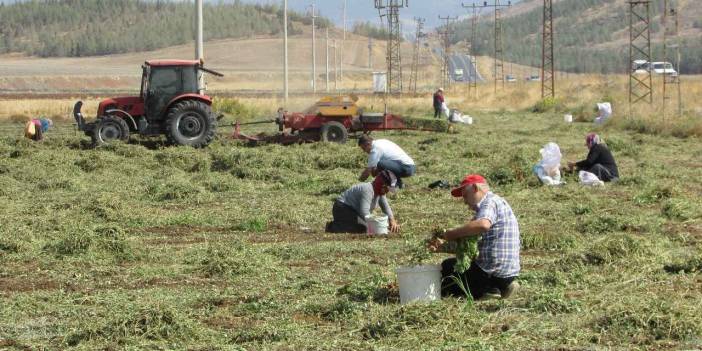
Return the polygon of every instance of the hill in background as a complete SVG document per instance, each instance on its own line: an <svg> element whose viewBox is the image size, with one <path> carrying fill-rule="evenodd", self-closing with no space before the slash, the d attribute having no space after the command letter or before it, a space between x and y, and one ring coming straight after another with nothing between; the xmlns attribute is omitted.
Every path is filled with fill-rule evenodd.
<svg viewBox="0 0 702 351"><path fill-rule="evenodd" d="M0 4L0 54L17 52L44 57L77 57L147 51L185 44L192 41L194 24L193 4L189 2L123 0L117 1L75 0L43 1L33 0L7 5ZM282 31L282 12L278 6L270 4L252 5L238 1L231 3L220 2L204 4L205 40L252 37L258 35L274 35ZM290 12L289 33L294 34L300 32L293 22L307 23L311 20L295 12ZM317 22L321 28L329 26L329 21L320 17Z"/></svg>
<svg viewBox="0 0 702 351"><path fill-rule="evenodd" d="M629 5L626 1L614 0L553 0L555 35L556 68L563 71L576 72L596 72L601 73L624 72L629 68ZM536 67L541 65L542 0L525 0L503 13L503 44L505 60ZM681 72L688 74L702 74L702 8L698 0L678 0L677 5L680 16L680 31L682 42L682 53ZM476 31L475 51L480 55L494 55L494 23L492 11L484 10L481 14L481 20ZM663 0L653 0L650 5L651 17L651 36L654 61L663 61L662 46L663 28L661 24L663 9ZM452 39L453 43L463 42L470 37L470 20L464 20L455 26L455 35Z"/></svg>

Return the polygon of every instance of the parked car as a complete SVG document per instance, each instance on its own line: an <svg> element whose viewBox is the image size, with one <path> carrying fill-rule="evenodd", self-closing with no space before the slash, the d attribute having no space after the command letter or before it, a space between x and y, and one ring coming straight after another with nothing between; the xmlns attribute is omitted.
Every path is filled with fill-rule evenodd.
<svg viewBox="0 0 702 351"><path fill-rule="evenodd" d="M540 81L540 77L541 76L537 75L526 76L526 81Z"/></svg>
<svg viewBox="0 0 702 351"><path fill-rule="evenodd" d="M505 77L505 81L511 83L513 83L517 81L517 80L514 76L510 74L511 75L506 75Z"/></svg>
<svg viewBox="0 0 702 351"><path fill-rule="evenodd" d="M679 74L678 73L674 68L672 64L668 62L652 62L650 66L652 67L652 72L656 74L663 74L672 76L676 76Z"/></svg>

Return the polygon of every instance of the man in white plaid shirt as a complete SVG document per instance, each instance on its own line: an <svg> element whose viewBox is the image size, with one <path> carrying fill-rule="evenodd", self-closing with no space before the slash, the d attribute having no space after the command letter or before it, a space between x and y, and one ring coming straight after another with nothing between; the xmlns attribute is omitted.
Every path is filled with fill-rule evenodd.
<svg viewBox="0 0 702 351"><path fill-rule="evenodd" d="M488 294L499 293L503 298L507 298L518 288L518 284L515 280L520 271L520 235L517 220L510 206L504 199L490 191L487 183L483 177L476 174L472 174L465 177L460 186L452 190L452 196L457 197L462 197L465 204L471 207L476 213L472 220L464 226L445 231L438 239L450 241L472 236L481 236L478 246L478 256L466 271L461 274L454 272L455 258L445 260L442 264L442 274L443 278L442 294L446 296L460 296L464 293L451 277L460 278L463 284L467 286L474 299L480 299ZM430 249L436 250L441 243L430 244Z"/></svg>

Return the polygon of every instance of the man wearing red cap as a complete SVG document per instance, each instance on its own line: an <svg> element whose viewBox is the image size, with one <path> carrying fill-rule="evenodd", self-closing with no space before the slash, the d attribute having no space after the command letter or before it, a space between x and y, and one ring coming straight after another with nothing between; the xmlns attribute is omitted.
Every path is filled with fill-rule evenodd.
<svg viewBox="0 0 702 351"><path fill-rule="evenodd" d="M501 197L491 192L486 181L481 175L472 174L465 177L460 186L452 190L452 197L463 197L463 202L475 211L473 219L463 226L449 230L444 231L429 244L429 250L436 251L447 241L453 241L474 236L481 236L478 246L478 255L467 270L462 271L455 258L445 260L442 264L442 276L447 279L442 280L442 294L446 296L458 296L463 295L461 288L455 281L459 279L469 291L474 299L480 299L489 293L498 292L504 298L509 297L519 285L515 280L520 271L520 235L517 220L509 204Z"/></svg>
<svg viewBox="0 0 702 351"><path fill-rule="evenodd" d="M395 232L399 231L399 226L396 221L385 195L390 191L393 191L396 185L397 178L391 171L385 170L379 173L371 183L360 183L353 186L344 192L335 200L332 211L333 217L333 221L327 223L326 228L326 232L337 233L366 233L366 227L365 218L379 205L381 209L388 217L390 232Z"/></svg>

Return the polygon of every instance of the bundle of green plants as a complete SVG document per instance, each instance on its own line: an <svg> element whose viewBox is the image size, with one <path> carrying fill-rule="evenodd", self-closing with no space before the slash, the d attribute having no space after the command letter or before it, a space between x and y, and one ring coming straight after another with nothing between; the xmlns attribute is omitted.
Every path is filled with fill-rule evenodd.
<svg viewBox="0 0 702 351"><path fill-rule="evenodd" d="M407 128L413 129L435 131L443 132L447 132L449 128L449 124L447 120L443 119L433 119L423 118L407 117L403 117L403 120Z"/></svg>

